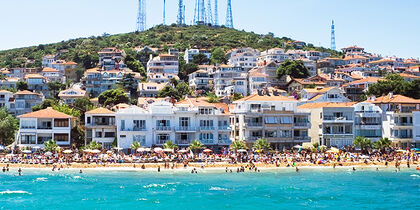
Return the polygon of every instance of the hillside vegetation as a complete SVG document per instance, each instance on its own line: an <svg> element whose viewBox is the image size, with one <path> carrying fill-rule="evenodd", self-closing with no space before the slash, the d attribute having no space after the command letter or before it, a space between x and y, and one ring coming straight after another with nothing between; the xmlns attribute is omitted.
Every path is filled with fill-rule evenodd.
<svg viewBox="0 0 420 210"><path fill-rule="evenodd" d="M276 47L282 47L285 42L294 41L289 38L284 37L280 38L276 37L271 33L264 35L222 27L202 26L186 26L180 27L175 25L167 26L160 25L143 32L138 33L134 32L130 33L113 35L106 35L94 37L73 39L57 43L0 51L0 67L6 67L10 68L17 67L24 67L27 60L32 61L27 63L27 67L40 67L42 56L59 52L59 59L72 60L80 64L80 67L87 68L96 67L98 60L98 56L97 51L105 47L117 47L121 49L129 49L141 45L146 45L166 49L170 47L178 48L182 51L188 48L206 48L212 50L218 47L222 48L226 51L232 48L243 47L252 47L260 50L264 50ZM340 56L339 52L330 50L325 48L315 47L311 44L308 44L302 49L307 50L316 50L324 52L331 52L333 56ZM287 46L286 49L292 49L294 46Z"/></svg>

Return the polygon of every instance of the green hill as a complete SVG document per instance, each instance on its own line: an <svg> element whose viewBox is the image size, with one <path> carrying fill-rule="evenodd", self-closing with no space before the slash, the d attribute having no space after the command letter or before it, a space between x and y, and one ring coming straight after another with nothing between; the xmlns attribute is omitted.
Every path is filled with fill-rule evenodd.
<svg viewBox="0 0 420 210"><path fill-rule="evenodd" d="M285 37L279 38L270 33L266 35L262 35L251 32L247 32L223 27L199 26L187 26L179 27L175 25L167 26L160 25L143 32L112 35L106 35L94 37L73 39L57 43L0 51L0 67L23 67L27 59L35 62L28 62L27 67L41 67L42 56L59 52L59 59L72 60L80 64L80 67L89 68L96 66L98 61L98 56L97 51L105 47L117 47L123 49L129 49L139 45L148 45L152 47L159 47L165 50L169 47L174 47L178 48L182 51L190 47L213 49L217 47L221 47L226 51L232 48L243 47L252 47L260 50L264 50L275 47L282 47L283 44L293 40ZM340 56L339 52L330 50L325 48L315 47L311 44L308 44L302 49L307 50L316 50L324 52L330 52L334 56ZM294 48L288 45L287 48Z"/></svg>

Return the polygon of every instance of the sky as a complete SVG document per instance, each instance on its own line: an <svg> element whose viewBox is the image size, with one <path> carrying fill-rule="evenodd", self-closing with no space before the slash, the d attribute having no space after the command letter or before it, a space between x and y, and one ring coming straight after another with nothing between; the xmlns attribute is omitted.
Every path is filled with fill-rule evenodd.
<svg viewBox="0 0 420 210"><path fill-rule="evenodd" d="M412 0L318 0L232 0L234 28L264 34L271 32L280 37L285 36L319 46L330 47L331 20L335 20L337 49L353 45L364 47L366 51L387 56L394 56L419 58L420 35L420 1ZM0 0L0 50L58 42L70 39L100 35L104 33L117 34L135 31L138 5L138 0ZM163 0L147 0L147 27L152 27L162 23ZM166 0L167 4L166 19L166 24L176 23L178 0ZM195 0L184 0L186 7L186 24L192 23ZM226 10L226 0L219 0L219 24L225 24Z"/></svg>

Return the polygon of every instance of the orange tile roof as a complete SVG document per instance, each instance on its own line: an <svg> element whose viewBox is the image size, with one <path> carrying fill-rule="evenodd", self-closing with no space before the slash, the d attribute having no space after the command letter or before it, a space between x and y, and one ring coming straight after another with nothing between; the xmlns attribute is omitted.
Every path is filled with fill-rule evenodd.
<svg viewBox="0 0 420 210"><path fill-rule="evenodd" d="M39 93L33 92L26 90L22 90L24 91L19 91L14 94L16 95L41 95Z"/></svg>
<svg viewBox="0 0 420 210"><path fill-rule="evenodd" d="M389 103L406 104L420 104L420 100L416 99L415 99L401 95L393 95L393 96L391 99L389 93L388 95L376 98L374 101L367 101L365 102L370 102L376 104L385 104Z"/></svg>
<svg viewBox="0 0 420 210"><path fill-rule="evenodd" d="M307 81L307 79L300 79L292 78L294 79L290 82L295 81L303 85L313 85L311 84L325 86L326 84L325 82L313 81Z"/></svg>
<svg viewBox="0 0 420 210"><path fill-rule="evenodd" d="M25 79L30 78L44 78L42 75L38 74L27 74L26 76L25 74Z"/></svg>
<svg viewBox="0 0 420 210"><path fill-rule="evenodd" d="M307 92L314 93L324 93L330 90L336 88L334 87L326 87L321 89L311 88L307 88L303 89Z"/></svg>
<svg viewBox="0 0 420 210"><path fill-rule="evenodd" d="M24 114L17 117L18 118L74 118L71 116L55 110L50 107L47 108L42 110Z"/></svg>
<svg viewBox="0 0 420 210"><path fill-rule="evenodd" d="M412 78L416 79L420 78L420 77L415 75L404 73L400 73L400 76L407 78Z"/></svg>
<svg viewBox="0 0 420 210"><path fill-rule="evenodd" d="M95 109L87 112L84 114L114 114L116 113L105 108L100 107L100 108Z"/></svg>
<svg viewBox="0 0 420 210"><path fill-rule="evenodd" d="M46 67L41 71L44 72L60 72L57 70L52 68Z"/></svg>
<svg viewBox="0 0 420 210"><path fill-rule="evenodd" d="M342 86L344 86L344 87L354 84L369 83L376 83L380 80L384 80L383 79L376 77L368 77L358 80L350 82Z"/></svg>
<svg viewBox="0 0 420 210"><path fill-rule="evenodd" d="M234 103L244 101L297 101L295 99L280 95L279 96L269 95L270 96L266 95L261 96L257 94L253 94L253 95L248 96L238 100L234 101Z"/></svg>
<svg viewBox="0 0 420 210"><path fill-rule="evenodd" d="M355 102L345 102L341 103L329 102L323 102L319 103L308 103L298 106L298 109L311 109L327 107L329 108L340 107L348 107L352 106L357 103Z"/></svg>

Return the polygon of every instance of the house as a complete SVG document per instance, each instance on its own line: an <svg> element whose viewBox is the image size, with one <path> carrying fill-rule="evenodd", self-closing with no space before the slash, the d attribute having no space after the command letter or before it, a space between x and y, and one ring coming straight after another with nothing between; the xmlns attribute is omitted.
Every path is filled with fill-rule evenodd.
<svg viewBox="0 0 420 210"><path fill-rule="evenodd" d="M121 66L120 65L120 61L124 61L123 60L126 55L124 51L125 50L121 50L114 47L108 47L110 48L105 48L98 52L99 56L99 67L105 70L119 69L123 67Z"/></svg>
<svg viewBox="0 0 420 210"><path fill-rule="evenodd" d="M206 49L186 49L184 55L184 59L188 65L188 63L192 63L195 55L202 54L206 56L210 61L211 57L211 53Z"/></svg>
<svg viewBox="0 0 420 210"><path fill-rule="evenodd" d="M17 82L21 80L19 78L7 77L1 80L0 81L0 87L4 88L13 89L17 89Z"/></svg>
<svg viewBox="0 0 420 210"><path fill-rule="evenodd" d="M237 67L230 65L221 65L215 68L217 69L212 73L214 84L213 86L215 94L219 97L229 96L235 92L243 94L246 97L248 89L247 86L247 76L242 67Z"/></svg>
<svg viewBox="0 0 420 210"><path fill-rule="evenodd" d="M290 57L285 51L283 48L273 48L265 51L261 52L260 56L258 56L257 61L260 63L264 63L264 62L268 63L273 62L281 63L287 60L288 59L290 59Z"/></svg>
<svg viewBox="0 0 420 210"><path fill-rule="evenodd" d="M412 75L414 74L404 73L400 73L399 75L404 78L405 81L410 82L414 81L415 80L420 79L420 76Z"/></svg>
<svg viewBox="0 0 420 210"><path fill-rule="evenodd" d="M357 55L365 53L364 50L364 48L356 46L355 44L354 46L350 46L348 47L342 48L342 51L347 55Z"/></svg>
<svg viewBox="0 0 420 210"><path fill-rule="evenodd" d="M28 87L28 90L39 92L43 92L44 95L48 95L48 90L47 81L45 77L39 74L26 74L24 78L27 83Z"/></svg>
<svg viewBox="0 0 420 210"><path fill-rule="evenodd" d="M230 50L227 54L228 60L228 65L230 65L236 67L242 67L246 72L250 69L257 66L257 59L260 55L260 53L258 50L250 48L240 48L238 49L234 49Z"/></svg>
<svg viewBox="0 0 420 210"><path fill-rule="evenodd" d="M359 101L363 98L360 97L365 94L368 89L370 85L374 84L381 80L380 78L376 77L367 77L362 79L347 83L348 84L343 85L343 88L345 92L345 96L349 98L350 100L355 101Z"/></svg>
<svg viewBox="0 0 420 210"><path fill-rule="evenodd" d="M207 91L212 89L213 79L211 74L212 73L208 71L203 69L200 69L188 75L189 87L194 89L197 91Z"/></svg>
<svg viewBox="0 0 420 210"><path fill-rule="evenodd" d="M65 103L69 105L74 105L74 102L79 98L89 97L87 92L86 91L74 86L72 87L67 89L59 92L58 97Z"/></svg>
<svg viewBox="0 0 420 210"><path fill-rule="evenodd" d="M59 70L47 67L46 67L41 71L40 75L44 77L47 81L48 82L54 82L65 83L66 79L66 78L63 73L62 75Z"/></svg>
<svg viewBox="0 0 420 210"><path fill-rule="evenodd" d="M70 147L71 141L71 130L75 124L72 116L59 112L49 107L49 108L29 113L24 114L17 117L20 121L20 125L19 130L17 134L17 145L27 147L32 147L36 146L43 147L45 142L52 139L52 140L56 141L58 146L65 147Z"/></svg>
<svg viewBox="0 0 420 210"><path fill-rule="evenodd" d="M251 93L255 93L259 90L261 90L269 87L270 85L271 87L270 83L267 82L267 79L268 75L264 73L263 74L263 70L259 68L256 68L249 71L248 81L249 85L249 92Z"/></svg>
<svg viewBox="0 0 420 210"><path fill-rule="evenodd" d="M161 90L169 83L157 83L150 82L146 83L139 83L138 86L139 96L142 97L157 97L160 90Z"/></svg>
<svg viewBox="0 0 420 210"><path fill-rule="evenodd" d="M323 80L319 79L313 80L315 79L304 79L292 78L288 84L287 85L288 92L298 94L296 93L300 93L301 90L305 88L318 88L316 89L322 88L326 86L326 84Z"/></svg>
<svg viewBox="0 0 420 210"><path fill-rule="evenodd" d="M61 75L64 75L66 79L76 80L76 69L77 63L76 63L72 61L58 60L54 60L56 61L52 62L51 66L49 66L50 68L57 69Z"/></svg>
<svg viewBox="0 0 420 210"><path fill-rule="evenodd" d="M334 146L340 148L347 146L352 146L354 138L354 102L346 103L322 102L320 103L309 103L301 105L297 109L302 112L310 113L310 118L311 126L309 130L309 135L311 138L312 143L316 143L330 147Z"/></svg>
<svg viewBox="0 0 420 210"><path fill-rule="evenodd" d="M175 56L167 54L160 54L159 56L155 57L151 57L149 61L147 63L147 74L149 82L168 82L172 79L175 78L176 80L179 71L178 69L179 65L178 62L178 58Z"/></svg>
<svg viewBox="0 0 420 210"><path fill-rule="evenodd" d="M257 139L262 138L267 139L268 141L274 149L291 148L296 145L309 142L308 129L310 128L309 113L297 112L297 100L287 97L279 95L270 95L254 94L232 102L234 103L234 107L231 111L232 115L231 119L232 133L232 140L238 140L245 141L248 145L252 145Z"/></svg>
<svg viewBox="0 0 420 210"><path fill-rule="evenodd" d="M372 103L366 102L361 102L353 105L354 109L354 136L357 137L359 136L367 138L374 142L378 141L382 136L382 110L377 106Z"/></svg>
<svg viewBox="0 0 420 210"><path fill-rule="evenodd" d="M10 107L11 101L13 98L13 93L9 91L5 90L0 90L0 108L6 107L5 108L10 111Z"/></svg>
<svg viewBox="0 0 420 210"><path fill-rule="evenodd" d="M11 104L10 105L10 109L9 111L15 116L21 115L27 113L32 112L32 107L41 104L44 99L44 95L41 93L33 92L25 90L23 91L19 91L14 94L12 99L9 100Z"/></svg>
<svg viewBox="0 0 420 210"><path fill-rule="evenodd" d="M309 88L303 89L300 93L301 102L304 103L309 103L328 102L351 102L349 101L351 100L344 96L344 92L340 89L336 87L329 87L325 88Z"/></svg>
<svg viewBox="0 0 420 210"><path fill-rule="evenodd" d="M99 108L92 110L85 113L85 120L86 134L85 143L86 145L93 141L102 144L102 147L106 149L111 149L113 143L116 138L116 133L115 112L109 110L105 108Z"/></svg>
<svg viewBox="0 0 420 210"><path fill-rule="evenodd" d="M44 57L43 55L42 62L42 66L43 68L47 67L52 68L52 63L57 59L56 55L45 55Z"/></svg>

